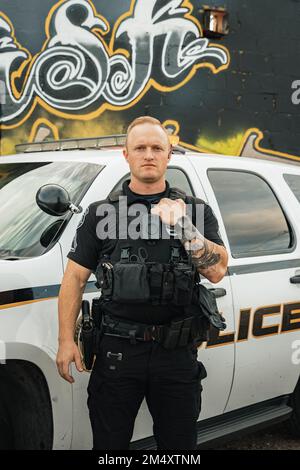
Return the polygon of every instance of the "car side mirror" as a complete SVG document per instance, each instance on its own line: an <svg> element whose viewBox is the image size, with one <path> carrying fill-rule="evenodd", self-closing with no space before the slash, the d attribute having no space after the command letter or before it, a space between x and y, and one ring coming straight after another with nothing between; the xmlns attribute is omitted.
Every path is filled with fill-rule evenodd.
<svg viewBox="0 0 300 470"><path fill-rule="evenodd" d="M69 194L67 190L61 186L56 184L47 184L40 187L36 194L36 202L40 209L50 215L56 216L60 216L66 214L69 210L73 213L78 213L82 212L81 206L76 206L71 202Z"/></svg>

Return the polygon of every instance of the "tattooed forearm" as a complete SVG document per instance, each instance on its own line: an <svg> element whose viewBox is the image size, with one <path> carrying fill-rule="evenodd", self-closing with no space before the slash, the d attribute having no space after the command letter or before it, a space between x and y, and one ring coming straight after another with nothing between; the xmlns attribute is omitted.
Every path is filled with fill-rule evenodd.
<svg viewBox="0 0 300 470"><path fill-rule="evenodd" d="M215 252L215 245L212 243L209 244L207 240L203 236L192 223L192 222L187 216L183 216L175 225L174 228L185 248L187 252L191 253L193 262L198 269L205 269L215 265L219 262L221 258L220 254Z"/></svg>
<svg viewBox="0 0 300 470"><path fill-rule="evenodd" d="M195 265L198 269L205 269L209 267L213 266L219 262L221 258L220 254L213 251L215 250L214 246L210 249L207 241L204 238L202 245L204 245L202 249L199 249L200 244L196 238L193 244L193 240L184 244L186 250L192 252L192 260Z"/></svg>

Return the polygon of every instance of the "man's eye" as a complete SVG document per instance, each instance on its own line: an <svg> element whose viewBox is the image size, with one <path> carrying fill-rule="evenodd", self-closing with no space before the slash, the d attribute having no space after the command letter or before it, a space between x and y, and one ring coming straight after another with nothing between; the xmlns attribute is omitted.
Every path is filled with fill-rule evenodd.
<svg viewBox="0 0 300 470"><path fill-rule="evenodd" d="M155 146L154 149L156 151L162 151L162 148L158 146Z"/></svg>

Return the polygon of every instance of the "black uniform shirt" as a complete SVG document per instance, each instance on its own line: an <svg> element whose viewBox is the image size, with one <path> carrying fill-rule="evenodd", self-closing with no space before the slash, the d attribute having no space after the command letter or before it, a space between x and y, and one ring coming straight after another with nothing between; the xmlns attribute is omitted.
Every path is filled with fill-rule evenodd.
<svg viewBox="0 0 300 470"><path fill-rule="evenodd" d="M101 239L97 237L96 229L97 225L104 216L97 215L96 212L100 205L108 202L108 200L95 202L89 205L78 225L72 244L70 251L67 256L72 260L86 268L95 272L99 259L105 254L111 254L116 244L116 240L112 239ZM111 301L105 304L105 310L110 313L118 317L134 320L144 323L153 324L161 324L166 323L175 316L183 315L183 308L171 304L165 305L137 304L123 304ZM197 227L204 237L220 245L224 245L219 233L217 220L210 206L201 199L195 198L196 203L204 205L204 228ZM139 203L146 204L150 213L151 204L157 204L162 197L169 198L170 186L167 180L164 192L148 195L141 195L133 192L129 187L130 180L126 180L123 184L123 193L127 198L127 207L134 203ZM164 263L169 261L169 253L166 249L166 244L162 245L161 240L155 242L147 240L147 252L148 256L147 261L155 261ZM169 244L169 240L162 241ZM181 246L180 240L176 242Z"/></svg>

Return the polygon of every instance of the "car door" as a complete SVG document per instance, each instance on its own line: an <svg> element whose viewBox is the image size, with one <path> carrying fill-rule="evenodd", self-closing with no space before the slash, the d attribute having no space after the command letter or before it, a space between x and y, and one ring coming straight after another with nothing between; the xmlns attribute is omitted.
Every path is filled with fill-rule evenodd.
<svg viewBox="0 0 300 470"><path fill-rule="evenodd" d="M260 172L251 171L251 167L233 168L226 166L208 168L206 177L207 191L216 202L226 230L229 248L229 274L234 302L234 328L231 335L235 340L235 369L233 385L226 411L230 411L288 393L292 391L299 376L299 370L292 361L293 343L299 336L300 323L299 319L300 299L299 285L292 282L300 271L300 250L297 240L299 236L299 227L295 222L296 209L290 196L283 187L281 175L275 171L270 171L270 166L260 166Z"/></svg>

